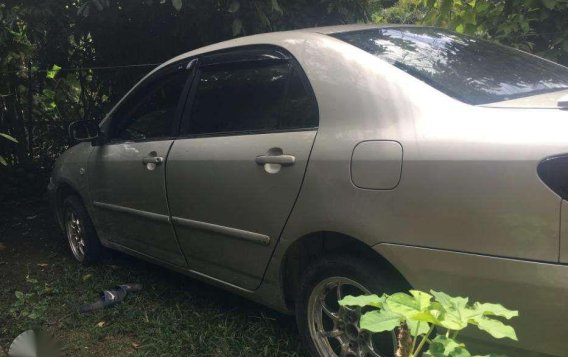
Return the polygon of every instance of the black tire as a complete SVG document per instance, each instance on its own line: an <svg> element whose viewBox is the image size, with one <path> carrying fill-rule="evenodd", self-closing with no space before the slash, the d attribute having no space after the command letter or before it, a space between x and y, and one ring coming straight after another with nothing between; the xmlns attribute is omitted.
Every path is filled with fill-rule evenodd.
<svg viewBox="0 0 568 357"><path fill-rule="evenodd" d="M101 258L103 252L103 248L98 238L96 231L88 213L80 198L73 195L65 198L63 202L63 215L65 232L68 244L72 254L75 259L84 265L89 265L97 261ZM78 220L77 226L78 226L82 234L82 240L84 244L82 247L82 254L76 254L71 243L70 232L70 228L68 222L68 218L70 214L74 214Z"/></svg>
<svg viewBox="0 0 568 357"><path fill-rule="evenodd" d="M399 276L372 259L351 255L333 255L324 257L310 265L307 269L301 281L298 293L296 297L296 319L300 335L312 356L321 356L310 333L308 314L309 299L317 285L325 281L334 277L342 277L356 282L372 293L381 294L407 290L406 285ZM387 342L381 348L389 350L394 348L391 336L389 334ZM382 352L389 356L393 353L388 353Z"/></svg>

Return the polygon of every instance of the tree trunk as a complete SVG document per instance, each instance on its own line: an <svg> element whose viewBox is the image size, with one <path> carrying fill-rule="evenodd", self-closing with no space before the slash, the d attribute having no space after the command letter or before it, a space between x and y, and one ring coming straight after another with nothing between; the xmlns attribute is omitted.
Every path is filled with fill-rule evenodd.
<svg viewBox="0 0 568 357"><path fill-rule="evenodd" d="M11 94L8 101L8 116L13 135L18 141L16 145L16 152L15 152L17 159L20 164L29 162L29 158L27 154L27 139L25 133L25 124L21 106L17 92L17 88L14 81L11 82L10 87Z"/></svg>

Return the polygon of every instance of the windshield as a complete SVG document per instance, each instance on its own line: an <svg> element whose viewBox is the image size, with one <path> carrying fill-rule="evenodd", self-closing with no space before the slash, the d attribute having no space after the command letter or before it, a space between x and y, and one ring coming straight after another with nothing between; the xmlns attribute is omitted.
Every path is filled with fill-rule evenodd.
<svg viewBox="0 0 568 357"><path fill-rule="evenodd" d="M466 103L477 105L504 101L568 88L568 68L514 49L442 29L422 27L396 27L339 33L331 35L366 51L388 62L450 96Z"/></svg>

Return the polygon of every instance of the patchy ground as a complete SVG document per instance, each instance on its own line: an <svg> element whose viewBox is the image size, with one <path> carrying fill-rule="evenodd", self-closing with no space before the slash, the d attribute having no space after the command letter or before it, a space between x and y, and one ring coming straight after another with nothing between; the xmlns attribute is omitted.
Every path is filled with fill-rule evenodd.
<svg viewBox="0 0 568 357"><path fill-rule="evenodd" d="M232 294L159 267L115 252L96 266L85 268L73 261L62 235L53 220L45 202L41 201L0 202L0 356L7 350L12 340L21 332L36 327L48 330L63 344L65 356L242 356L305 356L292 317L282 315ZM76 311L81 304L93 302L101 291L125 282L138 282L144 285L143 291L129 294L121 305L90 314L80 314Z"/></svg>

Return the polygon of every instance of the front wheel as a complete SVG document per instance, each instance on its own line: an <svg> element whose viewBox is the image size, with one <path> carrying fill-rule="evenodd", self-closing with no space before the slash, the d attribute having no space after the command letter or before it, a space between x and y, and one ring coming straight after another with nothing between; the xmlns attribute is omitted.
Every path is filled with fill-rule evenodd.
<svg viewBox="0 0 568 357"><path fill-rule="evenodd" d="M393 356L396 344L394 333L371 334L359 328L359 319L365 309L345 307L340 307L337 301L348 295L355 295L392 293L394 280L388 278L384 269L374 262L369 260L351 256L332 256L317 261L308 268L301 283L296 302L296 318L301 336L313 356L366 357L382 357Z"/></svg>
<svg viewBox="0 0 568 357"><path fill-rule="evenodd" d="M92 263L100 258L102 251L102 247L99 241L95 230L87 211L82 202L77 196L69 196L63 202L63 210L65 227L65 231L70 249L75 259L85 265Z"/></svg>

